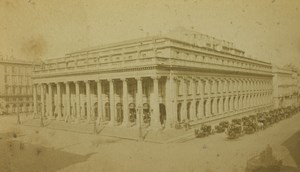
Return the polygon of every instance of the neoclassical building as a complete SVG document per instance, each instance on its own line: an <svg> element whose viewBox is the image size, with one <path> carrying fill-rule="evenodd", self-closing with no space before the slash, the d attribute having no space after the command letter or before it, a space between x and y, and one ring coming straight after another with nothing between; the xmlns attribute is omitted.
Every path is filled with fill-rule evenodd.
<svg viewBox="0 0 300 172"><path fill-rule="evenodd" d="M206 120L226 117L247 111L251 111L272 106L272 67L270 63L245 57L244 51L238 49L231 43L192 31L182 29L163 36L154 36L91 48L67 54L63 57L45 60L41 66L35 68L33 79L34 110L36 118L42 114L45 118L75 122L91 122L96 121L107 125L131 127L143 125L152 128L172 128L178 123L189 121L197 123Z"/></svg>
<svg viewBox="0 0 300 172"><path fill-rule="evenodd" d="M33 109L32 88L32 79L31 79L33 68L33 63L29 61L24 61L13 59L6 59L2 58L0 61L0 114L5 113L11 114L17 112L32 113Z"/></svg>
<svg viewBox="0 0 300 172"><path fill-rule="evenodd" d="M299 104L299 84L298 86L299 77L297 72L290 69L280 68L274 65L273 66L273 91L274 107L278 108L290 106L298 106Z"/></svg>

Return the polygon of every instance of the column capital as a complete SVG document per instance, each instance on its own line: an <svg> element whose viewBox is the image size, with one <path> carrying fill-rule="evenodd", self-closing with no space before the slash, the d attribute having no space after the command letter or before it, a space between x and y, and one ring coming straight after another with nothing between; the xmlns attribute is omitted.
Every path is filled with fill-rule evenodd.
<svg viewBox="0 0 300 172"><path fill-rule="evenodd" d="M220 81L225 81L225 77L218 77L217 80Z"/></svg>
<svg viewBox="0 0 300 172"><path fill-rule="evenodd" d="M202 77L196 76L195 79L200 80L202 79Z"/></svg>
<svg viewBox="0 0 300 172"><path fill-rule="evenodd" d="M183 76L180 80L184 82L185 83L189 82L190 80L188 78L184 77Z"/></svg>
<svg viewBox="0 0 300 172"><path fill-rule="evenodd" d="M227 77L226 77L222 79L224 79L224 81L229 81L231 80Z"/></svg>
<svg viewBox="0 0 300 172"><path fill-rule="evenodd" d="M196 77L192 77L191 81L192 80L194 82L198 82L199 81Z"/></svg>
<svg viewBox="0 0 300 172"><path fill-rule="evenodd" d="M127 82L128 80L129 79L125 77L121 77L123 78L120 78L122 82Z"/></svg>
<svg viewBox="0 0 300 172"><path fill-rule="evenodd" d="M186 80L192 81L196 80L196 77L192 76L189 76L185 78L188 79Z"/></svg>
<svg viewBox="0 0 300 172"><path fill-rule="evenodd" d="M112 78L108 78L107 81L111 83L115 82L114 81L114 79Z"/></svg>
<svg viewBox="0 0 300 172"><path fill-rule="evenodd" d="M162 77L160 76L152 76L150 77L154 80L158 80Z"/></svg>
<svg viewBox="0 0 300 172"><path fill-rule="evenodd" d="M180 80L184 78L184 76L177 76L177 79Z"/></svg>
<svg viewBox="0 0 300 172"><path fill-rule="evenodd" d="M203 82L206 82L208 80L204 78L200 78L199 80Z"/></svg>
<svg viewBox="0 0 300 172"><path fill-rule="evenodd" d="M178 79L177 78L177 76L171 75L173 76L168 75L166 76L167 80L173 79L174 80Z"/></svg>

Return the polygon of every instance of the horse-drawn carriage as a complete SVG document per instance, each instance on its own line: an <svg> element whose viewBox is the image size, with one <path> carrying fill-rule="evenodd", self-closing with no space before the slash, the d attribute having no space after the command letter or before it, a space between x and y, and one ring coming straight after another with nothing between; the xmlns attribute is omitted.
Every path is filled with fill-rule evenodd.
<svg viewBox="0 0 300 172"><path fill-rule="evenodd" d="M251 134L257 131L258 127L256 120L252 118L248 117L244 117L242 118L243 124L243 129L246 134Z"/></svg>
<svg viewBox="0 0 300 172"><path fill-rule="evenodd" d="M229 122L227 121L223 121L221 122L217 125L215 126L215 130L217 133L221 133L225 131L226 127L227 129L229 125Z"/></svg>
<svg viewBox="0 0 300 172"><path fill-rule="evenodd" d="M196 137L198 138L207 136L211 134L212 134L212 127L209 125L205 125L205 124L203 125L199 128L194 130L195 134Z"/></svg>
<svg viewBox="0 0 300 172"><path fill-rule="evenodd" d="M243 133L243 129L242 125L240 125L235 123L231 123L228 127L226 132L228 140L229 139L235 139L243 135L244 131Z"/></svg>
<svg viewBox="0 0 300 172"><path fill-rule="evenodd" d="M232 123L240 125L242 125L242 119L236 118L234 119L232 119Z"/></svg>

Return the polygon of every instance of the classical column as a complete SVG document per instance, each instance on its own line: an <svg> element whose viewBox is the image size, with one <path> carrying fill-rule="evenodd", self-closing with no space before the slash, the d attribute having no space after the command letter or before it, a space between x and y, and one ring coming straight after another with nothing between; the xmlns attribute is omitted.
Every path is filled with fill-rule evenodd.
<svg viewBox="0 0 300 172"><path fill-rule="evenodd" d="M197 117L201 119L202 117L203 119L204 114L204 110L203 105L204 101L203 100L203 96L200 100L199 98L198 111Z"/></svg>
<svg viewBox="0 0 300 172"><path fill-rule="evenodd" d="M242 105L243 96L244 95L240 94L238 96L238 110L241 110L243 108Z"/></svg>
<svg viewBox="0 0 300 172"><path fill-rule="evenodd" d="M229 108L230 106L230 112L234 111L234 97L232 94L230 97Z"/></svg>
<svg viewBox="0 0 300 172"><path fill-rule="evenodd" d="M181 117L182 115L182 120L186 120L187 118L187 84L185 79L184 78L179 82L182 82L183 86L182 89L183 87L183 94L182 98L183 96L182 110Z"/></svg>
<svg viewBox="0 0 300 172"><path fill-rule="evenodd" d="M71 117L70 112L70 86L69 82L65 82L66 92L66 104L65 109L66 107L66 112L65 121L69 121L67 120Z"/></svg>
<svg viewBox="0 0 300 172"><path fill-rule="evenodd" d="M137 90L136 99L136 103L137 107L136 105L137 110L136 115L136 127L140 127L141 123L140 125L140 119L142 122L141 115L143 106L143 102L142 87L142 78L140 77L138 77L136 78L137 82ZM154 117L158 114L157 113L155 109L155 105L152 106L153 110L153 113L151 115L151 125L150 123L151 127L153 124L152 122Z"/></svg>
<svg viewBox="0 0 300 172"><path fill-rule="evenodd" d="M244 93L243 98L242 104L242 108L245 109L246 107L246 103L247 97L246 93Z"/></svg>
<svg viewBox="0 0 300 172"><path fill-rule="evenodd" d="M108 82L109 80L109 86L110 90L109 88L110 94L109 93L110 107L110 118L111 116L110 120L109 125L114 125L115 121L115 103L114 88L114 83L113 79L109 79Z"/></svg>
<svg viewBox="0 0 300 172"><path fill-rule="evenodd" d="M212 106L212 110L211 114L214 115L218 114L217 113L217 83L215 79L212 79L211 84L212 82L212 86L211 89L212 87L211 93L215 94L214 95L213 99L212 97L213 102L211 106Z"/></svg>
<svg viewBox="0 0 300 172"><path fill-rule="evenodd" d="M212 111L211 113L212 106L211 108L212 104L211 103L211 81L208 79L206 79L205 84L205 89L207 89L207 97L208 97L206 101L206 108L205 106L206 113L206 117L211 116Z"/></svg>
<svg viewBox="0 0 300 172"><path fill-rule="evenodd" d="M194 79L193 77L190 81L192 92L192 100L190 110L190 116L191 120L195 120L197 119L196 114L196 84Z"/></svg>
<svg viewBox="0 0 300 172"><path fill-rule="evenodd" d="M224 108L224 113L227 113L229 111L228 108L228 98L229 100L228 96L225 97Z"/></svg>
<svg viewBox="0 0 300 172"><path fill-rule="evenodd" d="M152 77L153 81L153 99L152 103L153 103L152 107L153 109L153 113L151 117L151 127L154 128L159 128L161 126L160 123L160 119L159 102L158 86L159 78L157 77Z"/></svg>
<svg viewBox="0 0 300 172"><path fill-rule="evenodd" d="M173 76L168 76L166 82L166 90L165 88L166 92L166 128L171 128L172 123L173 119L173 115L174 113L172 109L174 100L172 95L176 94L175 93L175 90L173 88Z"/></svg>
<svg viewBox="0 0 300 172"><path fill-rule="evenodd" d="M220 97L218 106L219 110L218 114L221 115L223 112L223 97Z"/></svg>
<svg viewBox="0 0 300 172"><path fill-rule="evenodd" d="M91 120L91 102L90 87L90 81L85 81L86 89L86 98L87 110L86 114L87 112L86 116L87 114L87 122L90 122Z"/></svg>
<svg viewBox="0 0 300 172"><path fill-rule="evenodd" d="M49 111L48 114L50 118L54 119L53 110L53 99L52 95L53 97L52 89L52 85L50 82L48 85L48 89L49 99L48 106L47 106Z"/></svg>
<svg viewBox="0 0 300 172"><path fill-rule="evenodd" d="M198 108L198 112L197 116L201 118L203 118L204 114L204 95L205 81L202 81L204 80L200 78L198 81L199 85L200 92L200 96L201 98L199 100Z"/></svg>
<svg viewBox="0 0 300 172"><path fill-rule="evenodd" d="M218 101L217 103L217 97L212 98L213 101L212 106L212 113L211 111L212 115L216 116L214 115L217 115L217 107L218 109L217 105Z"/></svg>
<svg viewBox="0 0 300 172"><path fill-rule="evenodd" d="M37 104L37 84L34 84L33 87L33 96L34 110L33 118L37 117L38 110L37 107L38 107Z"/></svg>
<svg viewBox="0 0 300 172"><path fill-rule="evenodd" d="M127 79L125 78L122 79L123 89L123 94L122 99L123 103L121 104L123 104L122 109L123 107L123 120L122 125L127 127L128 125L129 119L128 104L128 88Z"/></svg>
<svg viewBox="0 0 300 172"><path fill-rule="evenodd" d="M235 99L234 104L234 111L237 111L238 109L238 96L234 95L235 98L234 101Z"/></svg>
<svg viewBox="0 0 300 172"><path fill-rule="evenodd" d="M247 95L245 97L244 103L244 107L247 108L249 107L249 93L247 93Z"/></svg>
<svg viewBox="0 0 300 172"><path fill-rule="evenodd" d="M212 99L208 98L206 100L205 111L206 116L205 114L206 118L207 117L211 116L211 100Z"/></svg>
<svg viewBox="0 0 300 172"><path fill-rule="evenodd" d="M103 81L99 80L97 82L97 99L98 99L97 103L98 115L97 124L99 125L101 121L105 120L104 119L103 115L102 102L102 82Z"/></svg>
<svg viewBox="0 0 300 172"><path fill-rule="evenodd" d="M79 81L78 81L76 82L75 83L76 97L76 121L79 122L81 116L80 113L80 92Z"/></svg>
<svg viewBox="0 0 300 172"><path fill-rule="evenodd" d="M40 85L41 91L41 108L42 114L41 112L42 117L45 117L45 99L44 95L45 93L45 89L44 84L42 84Z"/></svg>
<svg viewBox="0 0 300 172"><path fill-rule="evenodd" d="M57 105L56 105L58 116L57 117L58 119L62 119L62 115L61 106L62 108L61 101L61 90L60 83L57 83Z"/></svg>
<svg viewBox="0 0 300 172"><path fill-rule="evenodd" d="M176 79L173 75L167 77L166 88L166 99L167 97L166 104L166 128L170 128L174 126L175 125L173 125L176 119L177 110L177 105L176 101L177 93L176 87L177 87L176 83Z"/></svg>

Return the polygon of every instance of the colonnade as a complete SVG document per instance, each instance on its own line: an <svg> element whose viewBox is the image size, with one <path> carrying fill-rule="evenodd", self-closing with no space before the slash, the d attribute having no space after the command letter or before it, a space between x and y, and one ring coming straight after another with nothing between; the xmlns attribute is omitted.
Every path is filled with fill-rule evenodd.
<svg viewBox="0 0 300 172"><path fill-rule="evenodd" d="M33 88L34 104L34 110L35 114L40 112L45 118L69 121L106 122L110 125L133 126L138 126L147 123L147 117L149 117L148 126L156 128L163 126L168 127L172 127L176 124L188 120L199 120L214 116L230 114L246 109L257 108L258 106L269 105L272 103L272 78L254 78L232 77L181 75L170 74L165 76L124 78L112 78L95 80L73 81L44 83L34 84Z"/></svg>
<svg viewBox="0 0 300 172"><path fill-rule="evenodd" d="M42 115L50 119L53 119L78 122L83 120L89 122L95 121L98 123L105 121L107 121L109 125L119 125L128 126L130 122L134 122L135 125L138 126L144 123L144 119L139 119L144 117L146 112L151 118L150 123L151 127L160 127L166 120L161 121L161 118L165 118L165 115L160 113L159 84L162 77L137 77L135 78L120 78L116 79L112 78L108 79L60 82L34 84L34 110L36 115L40 111ZM38 98L38 89L40 89L40 100ZM38 104L39 100L40 102L40 110Z"/></svg>
<svg viewBox="0 0 300 172"><path fill-rule="evenodd" d="M193 120L205 118L214 116L219 115L223 115L228 114L246 109L253 108L264 105L272 104L272 82L271 78L267 79L254 79L244 78L222 77L189 77L181 76L177 78L178 88L178 93L177 116L177 121L188 120Z"/></svg>

